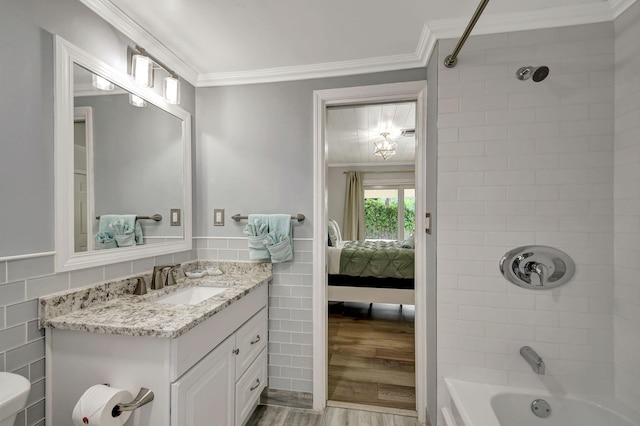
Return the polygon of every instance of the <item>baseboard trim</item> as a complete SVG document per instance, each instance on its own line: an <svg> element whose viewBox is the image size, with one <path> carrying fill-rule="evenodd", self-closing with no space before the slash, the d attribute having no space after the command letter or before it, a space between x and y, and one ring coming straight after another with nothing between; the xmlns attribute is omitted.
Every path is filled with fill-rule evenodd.
<svg viewBox="0 0 640 426"><path fill-rule="evenodd" d="M265 388L261 395L260 403L264 405L289 407L290 408L312 409L312 405L313 397L311 393L294 391Z"/></svg>

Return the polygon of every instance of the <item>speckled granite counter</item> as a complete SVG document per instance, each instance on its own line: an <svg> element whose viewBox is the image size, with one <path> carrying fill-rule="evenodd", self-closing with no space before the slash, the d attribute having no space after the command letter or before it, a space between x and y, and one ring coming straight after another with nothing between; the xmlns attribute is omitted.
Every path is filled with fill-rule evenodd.
<svg viewBox="0 0 640 426"><path fill-rule="evenodd" d="M207 276L200 278L183 278L178 280L178 284L159 290L149 290L146 295L138 296L132 294L135 287L135 280L131 278L78 289L45 297L40 299L40 326L59 329L100 333L168 338L176 338L227 307L272 279L272 265L268 263L240 262L215 262L225 274L217 276ZM153 303L158 298L181 289L195 286L226 287L226 290L196 305L176 305ZM183 265L184 270L190 270L207 267L207 263L188 262ZM148 286L150 274L145 275Z"/></svg>

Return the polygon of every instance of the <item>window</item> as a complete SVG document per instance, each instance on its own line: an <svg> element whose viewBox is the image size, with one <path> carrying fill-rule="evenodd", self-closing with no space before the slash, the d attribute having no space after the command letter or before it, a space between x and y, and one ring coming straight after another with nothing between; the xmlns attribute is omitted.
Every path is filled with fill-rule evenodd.
<svg viewBox="0 0 640 426"><path fill-rule="evenodd" d="M373 188L365 188L365 238L368 240L402 240L406 239L414 232L415 226L415 189L407 187L387 187L377 186Z"/></svg>

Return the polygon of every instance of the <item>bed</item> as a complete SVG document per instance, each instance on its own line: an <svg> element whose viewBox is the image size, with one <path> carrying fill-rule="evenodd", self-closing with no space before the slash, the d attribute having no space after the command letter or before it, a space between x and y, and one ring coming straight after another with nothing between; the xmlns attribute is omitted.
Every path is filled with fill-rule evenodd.
<svg viewBox="0 0 640 426"><path fill-rule="evenodd" d="M413 239L402 241L342 241L339 228L334 220L330 220L329 224L328 271L328 300L373 303L386 303L414 305L414 258Z"/></svg>

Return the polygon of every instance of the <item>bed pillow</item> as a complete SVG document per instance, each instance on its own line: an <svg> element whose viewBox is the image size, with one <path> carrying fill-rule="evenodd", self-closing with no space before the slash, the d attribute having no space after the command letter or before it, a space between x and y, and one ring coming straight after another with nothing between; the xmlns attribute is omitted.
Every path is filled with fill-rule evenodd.
<svg viewBox="0 0 640 426"><path fill-rule="evenodd" d="M336 221L332 219L329 219L328 223L328 227L329 245L330 246L336 247L338 242L342 241L341 236L340 229Z"/></svg>
<svg viewBox="0 0 640 426"><path fill-rule="evenodd" d="M410 237L403 241L401 248L415 249L415 244L414 235L411 235Z"/></svg>

